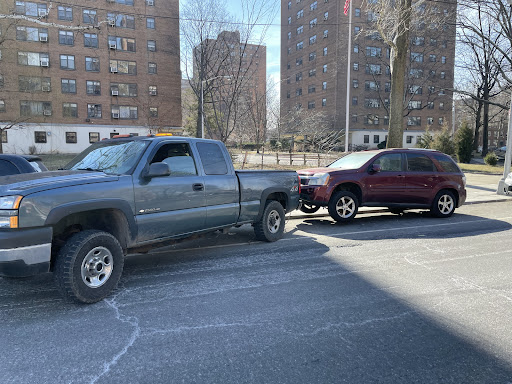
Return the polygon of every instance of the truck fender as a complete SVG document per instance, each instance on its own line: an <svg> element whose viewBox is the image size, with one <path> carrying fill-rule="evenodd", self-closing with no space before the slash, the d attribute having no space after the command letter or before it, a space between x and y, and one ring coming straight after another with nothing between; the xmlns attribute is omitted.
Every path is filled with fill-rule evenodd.
<svg viewBox="0 0 512 384"><path fill-rule="evenodd" d="M116 209L123 212L128 224L130 235L133 240L137 235L137 227L133 212L128 202L120 199L95 199L79 202L73 202L61 205L54 208L49 213L45 222L45 225L49 226L54 225L67 216L82 212L105 209Z"/></svg>
<svg viewBox="0 0 512 384"><path fill-rule="evenodd" d="M290 196L289 192L286 188L278 187L271 187L264 190L263 189L262 195L260 200L260 204L259 211L257 217L255 221L259 221L262 217L265 206L265 203L270 195L274 193L283 193L286 197L286 206L290 206ZM286 212L286 207L285 210Z"/></svg>

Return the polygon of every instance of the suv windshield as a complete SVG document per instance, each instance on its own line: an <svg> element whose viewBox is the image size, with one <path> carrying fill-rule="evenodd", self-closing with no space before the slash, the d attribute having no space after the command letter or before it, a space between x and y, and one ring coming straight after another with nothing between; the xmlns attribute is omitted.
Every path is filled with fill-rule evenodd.
<svg viewBox="0 0 512 384"><path fill-rule="evenodd" d="M373 152L359 152L355 153L352 153L337 160L327 167L333 168L356 169L360 168L364 164L373 157L377 153Z"/></svg>
<svg viewBox="0 0 512 384"><path fill-rule="evenodd" d="M81 153L63 168L67 170L82 170L101 171L110 174L125 174L130 172L149 144L148 141L137 140L137 141L101 142L95 143Z"/></svg>

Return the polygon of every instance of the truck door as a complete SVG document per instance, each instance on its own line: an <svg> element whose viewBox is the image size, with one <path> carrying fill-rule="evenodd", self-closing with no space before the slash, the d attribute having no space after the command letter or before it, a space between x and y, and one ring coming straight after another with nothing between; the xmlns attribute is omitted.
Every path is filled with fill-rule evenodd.
<svg viewBox="0 0 512 384"><path fill-rule="evenodd" d="M221 148L218 143L213 142L197 142L196 147L200 157L205 176L204 177L206 196L206 228L214 228L232 225L236 223L239 215L239 189L237 177L225 153Z"/></svg>
<svg viewBox="0 0 512 384"><path fill-rule="evenodd" d="M204 229L206 216L206 205L204 181L198 170L197 162L187 142L163 142L155 148L153 155L149 157L148 167L151 163L161 162L168 163L170 170L170 175L147 179L141 175L138 180L134 179L134 188L135 202L139 231L138 242L141 242L195 232Z"/></svg>

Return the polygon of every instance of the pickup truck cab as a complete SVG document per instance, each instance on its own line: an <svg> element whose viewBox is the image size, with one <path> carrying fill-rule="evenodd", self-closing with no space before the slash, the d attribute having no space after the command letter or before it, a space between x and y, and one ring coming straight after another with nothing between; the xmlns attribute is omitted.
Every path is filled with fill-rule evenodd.
<svg viewBox="0 0 512 384"><path fill-rule="evenodd" d="M95 143L75 158L62 170L57 171L0 177L0 276L26 276L51 271L61 292L68 298L89 303L98 301L105 297L116 287L123 269L124 257L128 253L192 235L249 223L253 225L257 240L276 241L284 235L285 213L297 208L299 200L299 178L295 171L235 171L229 154L222 142L192 138L151 136L114 138Z"/></svg>

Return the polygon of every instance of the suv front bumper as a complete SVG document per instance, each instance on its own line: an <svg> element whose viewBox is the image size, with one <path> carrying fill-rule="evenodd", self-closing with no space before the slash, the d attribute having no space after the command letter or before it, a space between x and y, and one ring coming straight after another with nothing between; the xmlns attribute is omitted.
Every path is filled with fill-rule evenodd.
<svg viewBox="0 0 512 384"><path fill-rule="evenodd" d="M52 230L51 226L42 228L28 229L0 230L0 276L17 277L21 277L30 276L50 271L51 252Z"/></svg>

